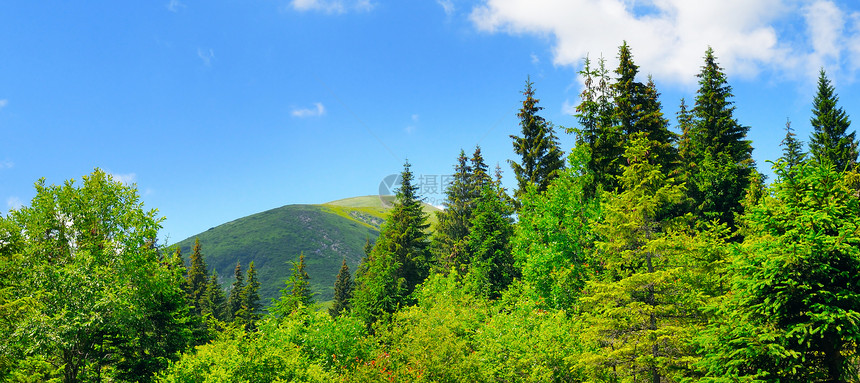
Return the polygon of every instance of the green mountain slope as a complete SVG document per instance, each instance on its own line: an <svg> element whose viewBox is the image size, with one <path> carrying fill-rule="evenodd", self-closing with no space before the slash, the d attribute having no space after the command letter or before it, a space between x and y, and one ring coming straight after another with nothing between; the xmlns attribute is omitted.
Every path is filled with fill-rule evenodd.
<svg viewBox="0 0 860 383"><path fill-rule="evenodd" d="M364 256L363 248L367 238L374 242L390 207L390 199L381 200L379 196L367 196L350 198L319 205L287 205L234 220L212 228L177 243L186 259L190 254L195 238L199 238L203 254L210 269L216 271L223 286L228 287L232 284L234 268L238 260L245 271L250 261L254 261L261 285L260 294L263 305L268 305L272 299L280 296L280 292L290 274L292 262L298 261L299 253L304 252L312 289L318 302L332 300L334 281L344 258L353 272ZM431 222L435 221L435 207L424 205L431 217Z"/></svg>

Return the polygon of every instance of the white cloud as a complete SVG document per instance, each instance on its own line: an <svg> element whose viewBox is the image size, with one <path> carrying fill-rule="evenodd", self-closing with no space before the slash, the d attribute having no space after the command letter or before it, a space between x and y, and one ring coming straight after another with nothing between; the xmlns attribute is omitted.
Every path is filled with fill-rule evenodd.
<svg viewBox="0 0 860 383"><path fill-rule="evenodd" d="M198 48L197 53L198 57L202 60L204 65L206 66L210 66L211 62L214 57L214 53L213 49L209 49L207 50L202 48Z"/></svg>
<svg viewBox="0 0 860 383"><path fill-rule="evenodd" d="M455 11L455 7L452 0L436 0L437 4L439 4L443 9L446 15L449 16L453 15L454 11Z"/></svg>
<svg viewBox="0 0 860 383"><path fill-rule="evenodd" d="M170 1L166 6L166 8L170 11L175 13L180 11L179 10L186 7L186 5L178 0L170 0Z"/></svg>
<svg viewBox="0 0 860 383"><path fill-rule="evenodd" d="M22 201L17 197L13 196L7 198L6 203L8 209L16 209L16 210L23 206L23 205Z"/></svg>
<svg viewBox="0 0 860 383"><path fill-rule="evenodd" d="M577 113L576 109L577 105L576 103L571 103L567 98L563 103L561 109L562 107L562 112L566 114L567 115L573 116Z"/></svg>
<svg viewBox="0 0 860 383"><path fill-rule="evenodd" d="M652 73L656 80L688 85L694 84L707 46L713 47L720 63L730 75L753 77L766 70L775 69L786 75L801 70L803 77L814 78L818 72L808 73L808 61L836 61L845 53L850 57L852 68L860 68L860 16L851 18L854 35L846 36L846 12L828 0L519 0L484 0L471 12L471 20L477 29L492 33L527 34L550 37L553 42L553 60L555 64L579 67L587 54L596 57L600 55L614 59L619 45L626 39L643 74ZM805 22L808 35L798 40L792 34L804 31L803 27L793 24Z"/></svg>
<svg viewBox="0 0 860 383"><path fill-rule="evenodd" d="M0 99L0 109L4 108L8 103L8 100L6 99Z"/></svg>
<svg viewBox="0 0 860 383"><path fill-rule="evenodd" d="M417 124L419 121L420 116L417 114L412 114L411 117L411 124L407 125L405 129L404 130L407 134L411 134L415 132L417 129Z"/></svg>
<svg viewBox="0 0 860 383"><path fill-rule="evenodd" d="M290 114L294 117L302 118L309 117L317 117L321 116L325 114L325 109L322 103L316 102L318 103L314 103L314 108L302 108L304 109L294 108Z"/></svg>
<svg viewBox="0 0 860 383"><path fill-rule="evenodd" d="M115 173L110 173L110 175L113 180L113 181L120 182L126 185L130 185L135 183L136 181L136 174L134 173L119 174Z"/></svg>
<svg viewBox="0 0 860 383"><path fill-rule="evenodd" d="M14 167L14 163L12 161L8 160L2 160L4 161L0 161L0 169L10 169Z"/></svg>
<svg viewBox="0 0 860 383"><path fill-rule="evenodd" d="M536 65L540 63L540 59L539 58L535 53L531 53L530 56L532 64L534 64Z"/></svg>
<svg viewBox="0 0 860 383"><path fill-rule="evenodd" d="M334 13L341 14L351 10L360 11L370 11L375 5L369 0L292 0L290 5L294 10L301 11L319 11L327 13Z"/></svg>

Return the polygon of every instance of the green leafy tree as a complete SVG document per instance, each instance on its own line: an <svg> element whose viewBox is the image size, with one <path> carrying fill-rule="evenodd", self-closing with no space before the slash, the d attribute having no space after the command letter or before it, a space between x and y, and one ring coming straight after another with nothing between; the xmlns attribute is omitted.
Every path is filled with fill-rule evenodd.
<svg viewBox="0 0 860 383"><path fill-rule="evenodd" d="M337 276L334 286L334 301L328 312L332 317L336 317L350 310L350 299L351 299L354 286L349 269L345 259L344 259L340 270Z"/></svg>
<svg viewBox="0 0 860 383"><path fill-rule="evenodd" d="M356 287L352 301L353 312L367 323L372 323L394 312L400 307L410 304L409 296L418 284L426 278L430 269L430 260L427 215L422 209L410 169L410 165L407 161L401 176L401 185L397 192L395 202L381 230L380 235L371 253L360 266L356 279Z"/></svg>
<svg viewBox="0 0 860 383"><path fill-rule="evenodd" d="M856 197L858 176L855 172L841 172L824 163L813 161L803 163L794 169L792 183L788 183L786 163L781 161L773 167L779 178L756 206L747 211L745 220L749 228L743 246L739 247L731 268L731 292L719 307L720 316L703 336L701 353L706 356L698 365L709 376L726 376L745 381L815 381L838 382L856 381L860 339L860 299L860 237L860 203Z"/></svg>
<svg viewBox="0 0 860 383"><path fill-rule="evenodd" d="M695 105L692 111L693 120L688 133L689 136L681 140L689 142L690 148L685 162L689 195L694 202L693 210L701 218L707 221L716 219L732 228L735 227L735 216L743 212L741 202L747 189L751 172L756 168L751 156L752 148L746 137L749 128L740 124L734 117L733 95L722 68L718 65L712 49L708 48L705 55L705 63L698 75L699 83Z"/></svg>
<svg viewBox="0 0 860 383"><path fill-rule="evenodd" d="M514 152L521 157L521 162L509 161L517 179L518 187L513 195L518 198L522 196L528 185L532 184L536 186L539 191L545 190L549 183L564 166L563 154L559 147L558 140L555 135L553 125L537 114L544 108L537 105L539 101L535 96L532 81L526 80L525 98L523 105L518 114L522 137L514 135L510 136L513 141Z"/></svg>
<svg viewBox="0 0 860 383"><path fill-rule="evenodd" d="M858 143L855 137L855 132L848 133L850 122L847 115L843 109L837 106L838 100L835 90L823 69L821 69L818 81L818 89L813 101L813 116L810 120L813 130L809 144L810 153L813 159L819 162L830 164L840 171L852 169L857 164L858 150Z"/></svg>
<svg viewBox="0 0 860 383"><path fill-rule="evenodd" d="M242 309L242 294L245 286L243 273L240 262L237 262L234 272L234 276L235 280L232 286L229 294L228 303L229 317L231 320L235 318L237 313Z"/></svg>
<svg viewBox="0 0 860 383"><path fill-rule="evenodd" d="M595 239L591 224L600 214L600 205L597 199L589 198L587 192L593 185L593 174L589 168L590 148L584 143L579 143L570 153L568 167L550 185L545 193L539 193L533 188L528 191L523 201L511 241L513 254L522 275L522 279L535 294L534 298L547 303L550 307L568 309L573 308L586 281L590 278L594 265L592 257L592 244Z"/></svg>
<svg viewBox="0 0 860 383"><path fill-rule="evenodd" d="M153 372L165 367L191 340L188 313L180 283L180 274L166 262L162 262L155 242L161 221L154 210L145 210L136 189L115 181L103 171L97 169L79 183L68 181L60 186L48 185L42 180L36 184L36 194L30 204L0 219L0 252L7 268L0 271L13 277L14 285L2 285L0 307L27 302L29 309L4 318L0 328L13 329L2 343L27 345L28 352L18 361L18 367L52 366L46 379L59 378L66 382L125 379L133 375L137 381L149 381ZM10 349L4 346L0 350L4 357Z"/></svg>

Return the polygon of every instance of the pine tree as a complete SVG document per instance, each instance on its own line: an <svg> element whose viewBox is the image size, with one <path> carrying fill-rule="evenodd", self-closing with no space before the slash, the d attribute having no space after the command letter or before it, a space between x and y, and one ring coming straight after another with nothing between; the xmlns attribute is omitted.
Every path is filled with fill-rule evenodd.
<svg viewBox="0 0 860 383"><path fill-rule="evenodd" d="M199 238L195 238L195 241L190 259L190 267L187 272L187 282L190 293L190 299L191 303L195 308L196 313L201 314L201 299L207 290L209 281L208 274L208 269L203 255L201 251L201 247L199 242Z"/></svg>
<svg viewBox="0 0 860 383"><path fill-rule="evenodd" d="M309 307L314 303L309 283L310 277L305 270L306 266L304 254L301 252L298 262L293 262L291 274L286 282L286 287L281 290L281 297L275 304L274 312L281 317L287 316L301 307Z"/></svg>
<svg viewBox="0 0 860 383"><path fill-rule="evenodd" d="M475 150L470 160L471 165L470 168L471 172L469 176L470 193L469 195L471 204L473 208L481 194L484 186L492 182L492 179L488 172L489 169L484 160L482 155L480 146L476 146Z"/></svg>
<svg viewBox="0 0 860 383"><path fill-rule="evenodd" d="M598 191L610 191L615 190L617 183L616 178L620 175L621 151L621 135L614 121L615 109L612 103L612 91L608 71L605 66L605 61L601 56L597 68L592 69L590 60L586 57L583 70L579 72L584 79L585 87L581 95L581 103L576 107L577 112L575 116L579 121L581 128L568 130L577 134L578 145L588 148L589 154L587 169L593 174L594 182L585 189L586 196L590 198L596 195Z"/></svg>
<svg viewBox="0 0 860 383"><path fill-rule="evenodd" d="M803 142L798 140L797 139L790 121L786 121L785 129L786 134L780 145L783 146L783 153L781 159L785 162L786 166L787 174L791 174L795 168L805 161L807 155L802 150Z"/></svg>
<svg viewBox="0 0 860 383"><path fill-rule="evenodd" d="M629 381L633 377L642 377L646 381L657 383L664 381L664 375L681 365L678 345L684 343L676 339L689 330L684 318L698 306L684 292L691 290L682 273L686 270L675 256L680 246L668 232L672 221L660 221L659 217L683 197L683 188L675 184L650 157L650 141L641 132L634 137L624 155L631 162L624 169L619 192L610 194L606 203L603 220L594 229L601 239L596 244L602 271L596 278L588 282L581 300L586 329L582 337L595 349L585 353L581 359L595 379L602 376L612 381ZM665 381L677 381L674 376Z"/></svg>
<svg viewBox="0 0 860 383"><path fill-rule="evenodd" d="M237 313L242 309L242 294L245 286L243 280L243 274L240 262L237 262L234 272L234 276L235 280L230 291L228 302L228 306L229 316L231 319L236 317Z"/></svg>
<svg viewBox="0 0 860 383"><path fill-rule="evenodd" d="M213 272L207 284L206 290L200 300L200 309L201 313L204 317L208 315L212 318L217 320L222 321L227 319L227 302L223 291L218 281L217 273Z"/></svg>
<svg viewBox="0 0 860 383"><path fill-rule="evenodd" d="M250 331L254 330L256 327L256 323L260 318L260 312L261 307L259 294L258 292L260 285L258 280L254 262L252 260L247 271L247 283L242 289L241 299L242 303L242 310L244 314L244 321L246 329Z"/></svg>
<svg viewBox="0 0 860 383"><path fill-rule="evenodd" d="M518 182L518 187L514 194L517 199L524 194L528 185L533 185L540 191L545 190L551 180L556 177L556 173L564 167L563 154L559 147L558 139L555 135L553 125L537 114L542 108L537 105L539 100L534 98L535 94L532 81L527 80L523 105L518 114L522 136L511 135L515 153L521 157L521 163L509 160Z"/></svg>
<svg viewBox="0 0 860 383"><path fill-rule="evenodd" d="M459 271L460 267L465 264L467 259L464 239L469 231L469 221L471 217L473 193L472 186L472 168L469 164L469 159L461 149L451 182L445 189L446 197L444 210L437 212L438 223L432 239L431 248L435 260L442 272L446 272L453 267Z"/></svg>
<svg viewBox="0 0 860 383"><path fill-rule="evenodd" d="M401 185L396 195L396 199L371 254L360 267L356 279L356 286L352 302L353 312L367 323L373 323L411 302L409 297L417 285L425 279L429 272L430 265L427 214L423 211L417 195L417 187L412 184L413 177L408 160L401 175Z"/></svg>
<svg viewBox="0 0 860 383"><path fill-rule="evenodd" d="M513 232L512 206L507 205L494 185L485 185L479 198L475 209L470 232L466 239L471 257L466 283L472 291L486 298L496 299L518 275L514 262L510 242Z"/></svg>
<svg viewBox="0 0 860 383"><path fill-rule="evenodd" d="M748 186L750 174L756 168L751 156L752 148L746 137L749 127L743 126L734 118L734 110L731 89L722 70L717 63L712 49L708 48L705 57L705 63L698 75L700 88L697 92L696 102L692 112L693 120L689 135L690 150L688 166L685 172L691 176L688 180L689 194L695 204L694 209L698 216L707 221L716 219L734 229L736 215L742 212L741 201Z"/></svg>
<svg viewBox="0 0 860 383"><path fill-rule="evenodd" d="M341 313L350 311L350 302L354 285L345 259L344 259L336 280L334 286L334 302L327 312L333 317L338 317Z"/></svg>
<svg viewBox="0 0 860 383"><path fill-rule="evenodd" d="M812 117L810 122L814 130L810 138L809 147L812 158L821 163L825 163L833 166L838 170L842 171L849 170L856 166L858 155L858 143L855 137L855 132L847 133L850 123L847 115L843 109L837 106L838 100L835 90L823 69L821 69L818 81L818 90L813 102Z"/></svg>

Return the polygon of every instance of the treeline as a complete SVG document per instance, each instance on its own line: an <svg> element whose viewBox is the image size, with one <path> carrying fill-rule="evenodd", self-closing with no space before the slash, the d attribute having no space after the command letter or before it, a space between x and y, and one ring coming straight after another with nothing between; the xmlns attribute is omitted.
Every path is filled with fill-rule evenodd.
<svg viewBox="0 0 860 383"><path fill-rule="evenodd" d="M269 314L245 324L219 326L212 341L192 348L196 323L186 320L195 309L206 323L225 297L190 300L187 285L195 265L184 272L174 258L165 260L153 239L159 224L153 212L143 213L134 190L112 182L101 171L84 179L84 188L39 186L33 203L0 220L2 335L11 340L0 351L0 373L5 380L89 380L189 382L212 381L499 382L840 382L857 381L860 340L860 181L857 170L857 141L834 89L822 69L813 103L808 153L787 123L782 157L772 164L777 178L767 186L751 156L748 128L735 119L732 90L711 48L707 50L692 105L681 99L674 130L663 113L654 81L642 80L626 42L618 50L619 66L610 73L603 60L584 64L585 86L577 109L576 146L564 157L552 123L542 118L532 82L527 81L519 114L521 134L510 137L519 160L511 163L517 182L512 194L502 187L500 168L491 175L478 146L470 157L460 151L436 227L430 228L407 161L393 209L353 278L345 264L335 283L335 300L328 312L319 311L308 290L303 255Z"/></svg>

